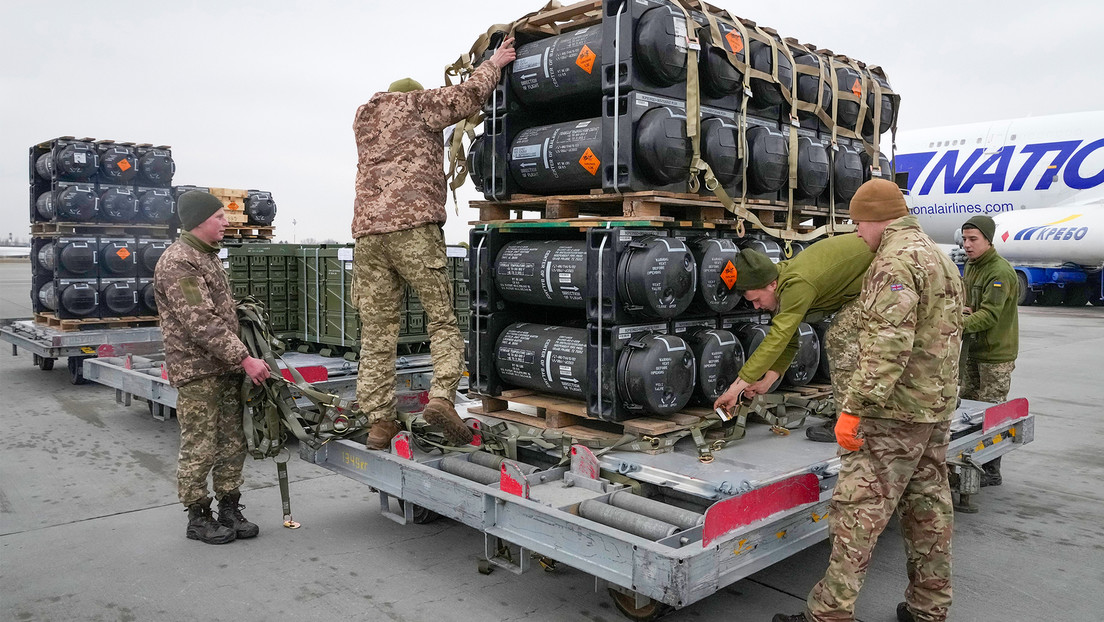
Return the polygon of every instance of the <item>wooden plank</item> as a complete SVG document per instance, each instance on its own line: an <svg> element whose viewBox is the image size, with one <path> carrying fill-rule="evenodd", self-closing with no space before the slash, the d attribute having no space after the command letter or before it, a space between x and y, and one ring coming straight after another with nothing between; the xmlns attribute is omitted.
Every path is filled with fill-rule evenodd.
<svg viewBox="0 0 1104 622"><path fill-rule="evenodd" d="M530 395L521 395L508 398L511 401L539 408L543 408L547 411L554 411L568 414L583 418L587 418L587 407L585 402L554 396L546 395L530 392Z"/></svg>
<svg viewBox="0 0 1104 622"><path fill-rule="evenodd" d="M544 213L544 218L550 219L575 218L579 216L579 207L577 203L558 199L547 201Z"/></svg>
<svg viewBox="0 0 1104 622"><path fill-rule="evenodd" d="M661 206L659 202L652 201L634 200L626 199L624 203L624 216L629 217L634 217L657 218L661 217Z"/></svg>
<svg viewBox="0 0 1104 622"><path fill-rule="evenodd" d="M568 21L576 17L592 11L600 11L602 4L601 0L586 0L563 7L543 12L528 19L527 23L534 26L539 26L552 24L562 21Z"/></svg>
<svg viewBox="0 0 1104 622"><path fill-rule="evenodd" d="M575 438L585 440L613 441L619 439L622 435L617 433L609 432L580 425L573 425L557 428L549 425L547 420L536 416L523 414L512 410L499 410L491 412L486 412L480 407L469 407L469 413L522 424L541 429L554 429L562 433L566 433Z"/></svg>
<svg viewBox="0 0 1104 622"><path fill-rule="evenodd" d="M648 417L641 417L627 420L623 422L624 429L626 433L630 433L653 436L676 431L684 427L669 419L665 419Z"/></svg>
<svg viewBox="0 0 1104 622"><path fill-rule="evenodd" d="M543 416L549 428L559 428L578 425L582 423L584 419L576 415L556 410L548 409L537 409L543 411Z"/></svg>

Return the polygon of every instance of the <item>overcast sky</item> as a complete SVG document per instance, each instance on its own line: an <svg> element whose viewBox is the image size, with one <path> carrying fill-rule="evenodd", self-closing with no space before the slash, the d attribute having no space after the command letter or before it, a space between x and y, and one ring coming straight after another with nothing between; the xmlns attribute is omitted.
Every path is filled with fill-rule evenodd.
<svg viewBox="0 0 1104 622"><path fill-rule="evenodd" d="M544 5L545 0L414 1L155 1L4 0L0 5L0 237L28 236L28 146L61 135L172 145L177 168L174 184L271 190L278 205L276 237L349 240L356 157L351 124L356 107L397 78L410 75L428 87L443 85L443 72L490 24L511 21ZM1061 0L1046 2L864 2L791 0L784 2L716 2L719 6L790 36L885 68L895 90L903 96L900 130L1104 108L1104 83L1098 63L1104 15L1100 2ZM466 240L466 222L478 217L465 203L478 197L468 182L458 217L449 205L449 243Z"/></svg>

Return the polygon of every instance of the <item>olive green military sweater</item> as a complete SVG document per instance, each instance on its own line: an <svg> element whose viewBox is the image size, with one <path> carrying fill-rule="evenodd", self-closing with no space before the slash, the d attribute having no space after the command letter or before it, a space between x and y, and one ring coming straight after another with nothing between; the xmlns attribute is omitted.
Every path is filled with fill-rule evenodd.
<svg viewBox="0 0 1104 622"><path fill-rule="evenodd" d="M1018 354L1018 280L1014 269L1009 262L999 255L993 247L977 258L966 263L963 279L966 291L966 304L973 312L964 319L964 347L971 359L984 363L998 363L1014 361Z"/></svg>
<svg viewBox="0 0 1104 622"><path fill-rule="evenodd" d="M815 322L838 310L846 303L857 298L861 290L863 277L874 256L865 242L855 235L840 235L815 242L793 259L778 263L779 273L775 292L778 302L778 310L771 322L770 332L738 373L739 377L749 383L757 382L769 369L784 375L798 350L798 329L802 321Z"/></svg>

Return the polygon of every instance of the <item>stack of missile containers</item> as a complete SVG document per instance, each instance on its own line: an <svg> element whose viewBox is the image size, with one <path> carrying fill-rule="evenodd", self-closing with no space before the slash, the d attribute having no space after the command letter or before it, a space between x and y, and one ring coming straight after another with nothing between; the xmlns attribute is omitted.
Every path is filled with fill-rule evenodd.
<svg viewBox="0 0 1104 622"><path fill-rule="evenodd" d="M693 151L686 132L687 34L696 31L699 38L700 153L729 197L787 206L807 206L843 216L856 189L875 174L892 179L892 163L879 151L880 136L894 125L899 103L882 70L806 45L727 14L691 12L689 23L679 6L664 0L603 0L600 19L561 28L561 35L517 30L518 55L485 107L484 131L468 152L468 169L478 190L490 201L504 201L516 195L617 194L642 191L691 192L689 168ZM471 234L471 312L468 358L472 389L491 397L516 386L585 400L590 417L614 421L645 415L670 415L690 404L711 405L768 332L767 320L732 289L735 258L742 248L753 247L780 261L784 254L778 241L758 232L623 226L612 225L569 234L565 228L478 226ZM797 386L828 377L820 342L826 326L800 326L798 355L779 384ZM713 196L703 183L698 193ZM792 254L806 245L794 243Z"/></svg>
<svg viewBox="0 0 1104 622"><path fill-rule="evenodd" d="M175 205L170 185L176 167L169 147L64 136L32 146L29 153L32 287L32 308L39 319L98 321L156 319L157 308L153 293L152 276L157 261L170 242Z"/></svg>
<svg viewBox="0 0 1104 622"><path fill-rule="evenodd" d="M229 223L229 228L234 230L247 227L256 232L256 236L229 235L225 242L236 243L242 240L254 239L260 241L266 241L272 238L272 227L277 211L271 192L252 189L245 190L189 185L173 186L173 194L176 199L186 191L196 190L209 193L220 199L224 206L224 213Z"/></svg>

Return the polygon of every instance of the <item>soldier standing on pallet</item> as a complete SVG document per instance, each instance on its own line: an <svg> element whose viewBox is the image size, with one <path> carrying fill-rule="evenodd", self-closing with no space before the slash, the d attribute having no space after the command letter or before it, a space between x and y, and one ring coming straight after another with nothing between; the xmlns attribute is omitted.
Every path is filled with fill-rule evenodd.
<svg viewBox="0 0 1104 622"><path fill-rule="evenodd" d="M991 217L979 215L969 219L962 227L963 247L968 258L964 273L966 297L962 367L960 374L961 398L997 403L1007 399L1018 350L1018 278L1012 265L997 253L992 243L996 225ZM982 486L999 486L1002 482L999 457L983 465Z"/></svg>
<svg viewBox="0 0 1104 622"><path fill-rule="evenodd" d="M828 511L832 549L826 576L810 591L805 612L791 616L776 614L774 622L850 622L876 542L896 509L905 541L909 587L896 612L899 622L943 622L951 603L951 545L953 513L946 461L951 418L956 407L959 355L962 337L964 292L957 268L920 228L916 217L909 214L901 191L889 180L874 179L862 185L850 202L851 218L858 223L858 235L877 253L866 274L858 304L862 311L858 366L842 399L836 434L842 449L840 472Z"/></svg>
<svg viewBox="0 0 1104 622"><path fill-rule="evenodd" d="M239 490L243 481L242 472L246 455L246 443L243 428L241 393L244 372L258 385L271 375L267 362L251 356L238 336L236 307L218 251L227 223L221 200L206 192L190 191L181 195L177 207L183 233L165 252L156 265L154 283L161 324L168 380L178 390L177 415L182 437L178 462L178 495L188 512L187 537L215 545L258 535L259 527L242 516ZM207 474L211 475L219 509L217 522L213 519L207 487Z"/></svg>
<svg viewBox="0 0 1104 622"><path fill-rule="evenodd" d="M855 301L859 295L863 277L874 256L863 241L852 235L841 235L816 242L793 259L774 264L766 255L753 249L742 250L734 263L737 273L734 285L754 307L773 313L770 332L740 370L737 379L715 402L714 407L733 408L743 394L750 397L769 392L776 381L789 367L798 349L798 329L801 321L816 322L830 314L835 313L824 344L828 354L833 391L839 400L857 363L857 345L853 337L859 330L860 309ZM822 442L835 442L834 421L830 419L825 425L806 428L809 439Z"/></svg>
<svg viewBox="0 0 1104 622"><path fill-rule="evenodd" d="M423 413L426 421L441 428L452 443L467 444L473 436L454 408L454 395L463 371L464 345L455 316L442 226L445 221L446 181L442 171L444 150L442 133L445 128L478 112L498 82L502 69L517 56L509 36L487 61L483 62L463 84L427 90L409 77L392 83L388 92L377 93L357 110L353 127L358 151L358 167L352 233L356 241L353 266L353 302L358 306L362 333L357 392L358 406L372 425L365 445L370 449L386 450L401 427L396 421L395 372L400 306L405 283L416 291L428 317L433 369L430 400Z"/></svg>

